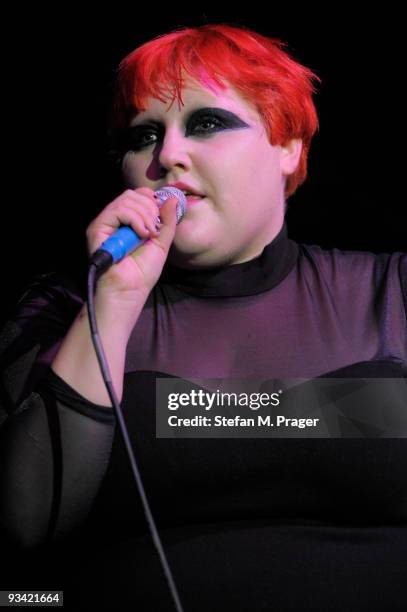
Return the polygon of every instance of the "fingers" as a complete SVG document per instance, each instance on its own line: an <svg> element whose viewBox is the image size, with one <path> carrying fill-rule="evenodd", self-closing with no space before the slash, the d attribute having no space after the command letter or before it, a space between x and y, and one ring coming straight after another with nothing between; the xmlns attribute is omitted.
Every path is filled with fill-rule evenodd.
<svg viewBox="0 0 407 612"><path fill-rule="evenodd" d="M177 206L179 199L175 196L171 196L173 197L168 198L165 202L161 207L160 212L160 217L163 223L170 226L176 225L176 214Z"/></svg>
<svg viewBox="0 0 407 612"><path fill-rule="evenodd" d="M122 225L128 225L143 239L159 235L157 228L159 224L157 219L160 215L160 208L154 197L154 192L147 188L143 188L136 190L127 190L105 207L102 211L89 225L86 233L90 252L98 248L102 242L115 232Z"/></svg>
<svg viewBox="0 0 407 612"><path fill-rule="evenodd" d="M127 225L132 228L139 237L145 240L159 238L163 245L172 243L176 226L176 211L178 200L176 196L170 198L162 205L152 189L144 187L133 190L126 190L104 208L101 212L89 225L86 231L89 255L91 254L122 225ZM164 230L163 235L160 230Z"/></svg>
<svg viewBox="0 0 407 612"><path fill-rule="evenodd" d="M129 225L135 232L143 237L147 237L151 234L157 234L157 224L158 226L157 218L149 214L139 212L130 206L122 206L120 210L121 225Z"/></svg>

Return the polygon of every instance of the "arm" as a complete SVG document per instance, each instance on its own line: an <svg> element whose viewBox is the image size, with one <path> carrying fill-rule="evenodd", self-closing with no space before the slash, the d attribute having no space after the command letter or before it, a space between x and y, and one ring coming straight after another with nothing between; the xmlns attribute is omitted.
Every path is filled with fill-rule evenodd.
<svg viewBox="0 0 407 612"><path fill-rule="evenodd" d="M19 310L14 319L5 326L0 341L3 345L2 358L2 387L3 421L0 431L0 525L5 535L20 546L31 547L68 534L86 518L108 466L113 438L115 418L109 407L91 402L93 385L97 385L98 370L92 371L93 347L88 346L90 362L86 362L87 339L80 335L89 333L82 303L70 304L66 295L61 298L61 290L53 285L52 289L28 291L19 305ZM112 354L103 326L103 317L96 314L101 321L100 332L108 357ZM111 368L117 378L114 382L116 388L122 384L123 371L118 368ZM77 373L81 393L70 385L72 373ZM81 387L84 370L90 383L88 394L86 387ZM55 361L60 376L50 369L50 360ZM77 313L73 322L64 320ZM124 347L120 368L124 369Z"/></svg>
<svg viewBox="0 0 407 612"><path fill-rule="evenodd" d="M4 403L3 415L8 414L0 432L0 526L11 539L24 546L35 546L70 533L87 516L104 475L109 460L114 431L114 419L90 337L86 310L83 300L73 298L54 287L33 297L28 290L20 302L20 312L10 326L17 332L14 340L6 333L3 355L6 366L2 380L1 396ZM100 336L111 368L112 382L119 400L122 394L125 356L127 341L149 294L160 276L175 234L177 218L177 197L170 198L159 208L151 189L141 188L125 191L109 204L87 228L88 252L92 253L122 224L130 224L140 237L149 238L134 252L104 273L98 282L95 305ZM161 234L154 228L158 213L162 220Z"/></svg>

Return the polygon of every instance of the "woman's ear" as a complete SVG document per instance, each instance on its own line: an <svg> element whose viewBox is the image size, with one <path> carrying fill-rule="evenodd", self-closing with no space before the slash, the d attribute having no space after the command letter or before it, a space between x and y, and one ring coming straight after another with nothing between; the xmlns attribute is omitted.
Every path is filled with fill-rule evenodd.
<svg viewBox="0 0 407 612"><path fill-rule="evenodd" d="M281 171L283 175L289 175L293 173L296 169L298 165L300 158L302 150L302 139L292 139L286 143L288 144L281 146Z"/></svg>

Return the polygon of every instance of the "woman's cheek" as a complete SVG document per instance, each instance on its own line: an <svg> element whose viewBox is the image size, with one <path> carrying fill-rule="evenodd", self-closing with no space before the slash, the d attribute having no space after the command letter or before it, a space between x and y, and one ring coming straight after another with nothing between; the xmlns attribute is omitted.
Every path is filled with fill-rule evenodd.
<svg viewBox="0 0 407 612"><path fill-rule="evenodd" d="M189 211L187 211L186 217L181 221L177 230L180 229L179 234L182 235L194 236L201 239L205 237L205 235L210 236L223 231L227 219L224 214L209 201L205 201L197 204Z"/></svg>

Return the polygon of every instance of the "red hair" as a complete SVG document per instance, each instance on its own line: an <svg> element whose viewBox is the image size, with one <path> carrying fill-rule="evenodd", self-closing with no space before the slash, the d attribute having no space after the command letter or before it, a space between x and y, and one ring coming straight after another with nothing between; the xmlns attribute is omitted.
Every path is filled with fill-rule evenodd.
<svg viewBox="0 0 407 612"><path fill-rule="evenodd" d="M287 177L285 192L286 199L305 181L307 174L307 158L312 138L318 128L318 119L312 96L315 91L312 80L322 81L313 72L293 59L282 49L288 45L279 39L266 37L244 27L237 27L224 24L209 24L191 28L182 28L157 37L143 44L124 58L118 67L111 121L112 131L127 127L132 116L145 108L147 97L155 97L163 102L176 97L181 105L185 72L210 90L214 86L225 90L225 81L255 107L261 116L271 144L284 146L292 138L302 139L303 146L299 163L294 173Z"/></svg>

